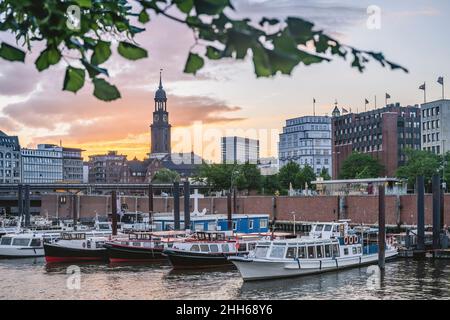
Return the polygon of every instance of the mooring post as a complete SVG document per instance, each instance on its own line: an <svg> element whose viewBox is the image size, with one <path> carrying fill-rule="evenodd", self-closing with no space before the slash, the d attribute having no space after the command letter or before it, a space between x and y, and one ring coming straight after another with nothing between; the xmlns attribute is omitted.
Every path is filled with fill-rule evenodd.
<svg viewBox="0 0 450 320"><path fill-rule="evenodd" d="M23 216L23 186L24 185L20 184L18 186L18 216L19 218Z"/></svg>
<svg viewBox="0 0 450 320"><path fill-rule="evenodd" d="M30 187L29 185L25 185L24 191L25 195L24 194L25 202L24 210L25 214L25 226L28 227L31 225L30 216Z"/></svg>
<svg viewBox="0 0 450 320"><path fill-rule="evenodd" d="M152 227L153 224L153 213L154 209L153 189L153 185L151 184L149 184L148 189L148 204L149 218L149 222Z"/></svg>
<svg viewBox="0 0 450 320"><path fill-rule="evenodd" d="M236 214L237 214L237 191L235 187L233 189L233 213Z"/></svg>
<svg viewBox="0 0 450 320"><path fill-rule="evenodd" d="M425 192L424 185L424 176L418 176L416 181L417 203L417 239L418 237L417 246L417 250L425 250L425 207L424 196Z"/></svg>
<svg viewBox="0 0 450 320"><path fill-rule="evenodd" d="M433 210L432 208L433 214L433 249L440 249L440 233L441 229L440 222L440 203L441 199L440 198L440 176L435 174L432 178L432 188L433 206Z"/></svg>
<svg viewBox="0 0 450 320"><path fill-rule="evenodd" d="M180 203L179 182L174 182L173 185L173 198L174 202L173 206L174 210L174 230L180 230Z"/></svg>
<svg viewBox="0 0 450 320"><path fill-rule="evenodd" d="M185 181L184 182L184 224L185 230L190 230L190 184L188 180L187 180Z"/></svg>
<svg viewBox="0 0 450 320"><path fill-rule="evenodd" d="M227 195L227 224L228 230L232 230L233 229L232 222L232 204L231 193L230 191Z"/></svg>
<svg viewBox="0 0 450 320"><path fill-rule="evenodd" d="M117 194L115 190L113 190L111 196L111 204L112 222L112 234L113 236L117 235Z"/></svg>
<svg viewBox="0 0 450 320"><path fill-rule="evenodd" d="M384 270L385 266L385 239L386 235L385 230L385 189L384 184L383 186L379 186L379 214L378 219L379 223L378 242L378 265L380 269Z"/></svg>

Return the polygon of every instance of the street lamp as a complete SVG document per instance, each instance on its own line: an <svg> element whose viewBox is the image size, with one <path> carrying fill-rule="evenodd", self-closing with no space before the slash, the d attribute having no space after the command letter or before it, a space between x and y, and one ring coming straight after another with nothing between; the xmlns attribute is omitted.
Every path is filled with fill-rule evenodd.
<svg viewBox="0 0 450 320"><path fill-rule="evenodd" d="M291 213L293 216L293 234L295 237L296 233L296 219L295 212L291 212Z"/></svg>

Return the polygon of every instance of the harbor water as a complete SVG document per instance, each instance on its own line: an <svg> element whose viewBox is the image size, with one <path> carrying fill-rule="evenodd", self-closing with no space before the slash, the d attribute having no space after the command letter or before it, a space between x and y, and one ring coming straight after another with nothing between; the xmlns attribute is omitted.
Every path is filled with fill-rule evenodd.
<svg viewBox="0 0 450 320"><path fill-rule="evenodd" d="M387 263L385 271L381 273L376 266L357 268L298 278L253 282L243 282L237 270L231 268L212 271L173 271L168 263L130 265L90 264L68 265L47 265L43 257L34 259L0 260L0 299L160 299L359 299L450 299L450 260L419 261L400 259Z"/></svg>

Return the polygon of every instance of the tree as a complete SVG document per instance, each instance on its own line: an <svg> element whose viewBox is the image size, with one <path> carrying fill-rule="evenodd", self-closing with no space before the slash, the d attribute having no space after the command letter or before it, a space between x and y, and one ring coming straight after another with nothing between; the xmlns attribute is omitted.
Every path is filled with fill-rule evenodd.
<svg viewBox="0 0 450 320"><path fill-rule="evenodd" d="M299 188L304 189L306 184L307 184L310 189L312 187L311 182L315 180L316 180L316 175L314 172L313 168L308 165L305 165L303 169L300 170L296 177L296 182L297 180L296 186Z"/></svg>
<svg viewBox="0 0 450 320"><path fill-rule="evenodd" d="M108 101L120 98L120 91L104 79L109 76L108 70L101 66L109 59L112 53L112 44L117 45L117 52L126 59L136 60L148 57L148 52L134 41L135 36L146 29L142 27L149 22L151 16L156 14L185 25L194 32L195 43L188 55L184 72L194 74L205 65L205 59L216 60L225 58L244 59L251 52L256 77L270 77L278 73L291 74L294 67L302 63L306 66L330 60L334 56L351 61L351 66L362 72L370 60L378 61L383 67L388 66L392 69L400 69L408 72L405 68L387 60L382 53L362 50L341 43L321 30L314 30L314 23L295 17L288 17L284 21L263 17L257 23L247 18L241 19L232 19L227 12L232 12L234 8L230 0L123 0L119 1L103 0L43 0L39 1L27 0L2 0L0 4L0 31L8 32L15 35L20 48L3 42L0 48L0 57L10 61L25 61L26 53L24 47L29 51L39 43L44 43L45 47L35 62L36 68L42 71L62 61L66 63L66 70L63 89L75 93L83 87L87 73L94 86L94 96L101 100ZM139 24L135 23L136 17Z"/></svg>
<svg viewBox="0 0 450 320"><path fill-rule="evenodd" d="M408 180L408 184L411 189L414 186L417 176L424 176L427 189L431 186L431 179L434 174L439 174L442 162L442 158L438 155L432 153L428 151L409 149L405 150L406 160L405 165L398 168L396 174L399 178L403 178Z"/></svg>
<svg viewBox="0 0 450 320"><path fill-rule="evenodd" d="M326 168L322 168L322 169L319 176L325 180L331 180L331 177L327 169Z"/></svg>
<svg viewBox="0 0 450 320"><path fill-rule="evenodd" d="M339 178L344 179L355 179L374 178L379 177L382 172L384 168L377 160L366 154L354 152L344 161L340 173Z"/></svg>
<svg viewBox="0 0 450 320"><path fill-rule="evenodd" d="M153 175L152 183L158 184L158 183L162 184L171 183L178 181L179 182L180 181L180 177L178 173L169 169L163 168L155 173L154 177Z"/></svg>
<svg viewBox="0 0 450 320"><path fill-rule="evenodd" d="M297 188L301 187L298 183L298 175L301 171L300 166L295 162L291 161L281 168L278 174L279 178L279 181L281 188L288 189L289 189L291 182L293 186L293 188Z"/></svg>
<svg viewBox="0 0 450 320"><path fill-rule="evenodd" d="M280 185L279 178L277 174L273 175L265 176L262 177L262 193L265 194L271 194L271 195L275 194L275 192L280 190Z"/></svg>

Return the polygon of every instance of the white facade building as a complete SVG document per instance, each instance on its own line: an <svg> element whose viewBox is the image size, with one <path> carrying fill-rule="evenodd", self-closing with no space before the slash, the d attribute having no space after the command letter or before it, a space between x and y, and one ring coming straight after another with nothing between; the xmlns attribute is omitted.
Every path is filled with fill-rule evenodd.
<svg viewBox="0 0 450 320"><path fill-rule="evenodd" d="M450 100L441 99L433 102L425 103L421 105L421 113L422 150L432 152L436 154L443 154L450 151Z"/></svg>
<svg viewBox="0 0 450 320"><path fill-rule="evenodd" d="M51 183L63 181L63 148L54 145L40 144L37 149L21 149L22 163L22 175L23 173L22 182L25 183Z"/></svg>
<svg viewBox="0 0 450 320"><path fill-rule="evenodd" d="M21 161L19 140L17 136L9 136L0 130L0 183L21 183L21 167L20 163Z"/></svg>
<svg viewBox="0 0 450 320"><path fill-rule="evenodd" d="M280 168L292 161L298 163L302 168L307 165L313 168L314 172L319 175L324 167L330 175L332 170L331 137L331 118L327 116L305 116L292 119L288 119L282 133L280 134L279 149L279 164Z"/></svg>
<svg viewBox="0 0 450 320"><path fill-rule="evenodd" d="M257 164L259 160L259 140L241 137L233 136L231 137L221 137L221 147L222 163L233 164L241 164L246 163Z"/></svg>

